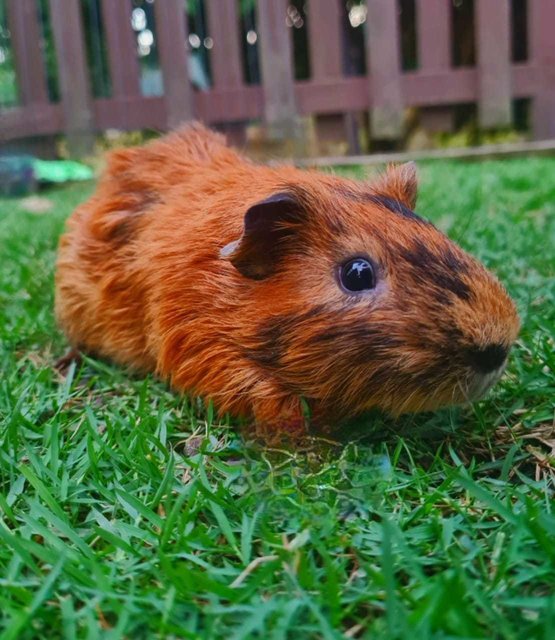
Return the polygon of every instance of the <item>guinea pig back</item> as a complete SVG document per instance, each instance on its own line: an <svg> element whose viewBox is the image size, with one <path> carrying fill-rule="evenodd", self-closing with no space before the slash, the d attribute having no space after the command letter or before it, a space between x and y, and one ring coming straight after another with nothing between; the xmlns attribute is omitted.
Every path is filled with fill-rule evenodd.
<svg viewBox="0 0 555 640"><path fill-rule="evenodd" d="M143 371L155 371L176 389L213 400L219 411L250 417L276 428L302 420L302 398L321 420L340 420L377 407L393 414L432 409L479 398L500 376L520 325L514 304L496 278L414 210L417 187L413 165L392 166L372 184L289 167L259 167L226 146L220 135L193 124L145 146L113 152L95 194L72 214L60 243L56 277L56 315L72 346Z"/></svg>

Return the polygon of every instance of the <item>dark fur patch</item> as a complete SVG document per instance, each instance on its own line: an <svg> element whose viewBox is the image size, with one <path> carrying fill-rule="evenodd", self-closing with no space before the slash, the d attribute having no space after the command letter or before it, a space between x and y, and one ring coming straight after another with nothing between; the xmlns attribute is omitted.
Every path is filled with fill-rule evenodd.
<svg viewBox="0 0 555 640"><path fill-rule="evenodd" d="M431 282L442 290L449 291L461 299L468 301L472 298L472 291L468 284L460 276L468 273L468 267L449 249L442 253L436 254L429 250L420 240L416 240L411 248L399 248L400 253L405 260L411 264L419 279Z"/></svg>
<svg viewBox="0 0 555 640"><path fill-rule="evenodd" d="M435 289L432 293L433 298L441 305L453 305L453 300L444 290Z"/></svg>
<svg viewBox="0 0 555 640"><path fill-rule="evenodd" d="M318 305L303 313L275 316L260 325L255 334L254 347L245 350L245 357L264 368L272 370L279 369L284 354L288 346L291 334L304 323L324 313L325 305Z"/></svg>
<svg viewBox="0 0 555 640"><path fill-rule="evenodd" d="M422 389L434 392L445 380L449 370L449 358L444 356L441 360L431 364L421 371L417 373L413 372L409 374L406 373L401 377L404 378L402 388Z"/></svg>
<svg viewBox="0 0 555 640"><path fill-rule="evenodd" d="M245 350L246 357L260 366L266 369L274 370L279 368L283 354L284 344L284 330L291 320L290 316L278 316L266 322L259 327L256 334L256 347L254 348Z"/></svg>
<svg viewBox="0 0 555 640"><path fill-rule="evenodd" d="M446 248L443 253L442 256L444 262L447 267L462 274L468 274L469 270L467 262L464 261L456 255L450 248Z"/></svg>
<svg viewBox="0 0 555 640"><path fill-rule="evenodd" d="M378 205L386 209L405 218L410 219L425 225L431 225L431 223L420 216L400 201L389 197L369 194L368 199Z"/></svg>
<svg viewBox="0 0 555 640"><path fill-rule="evenodd" d="M349 364L354 366L362 365L381 360L389 360L391 350L401 346L401 341L387 334L383 327L370 327L362 321L358 325L355 320L353 325L331 327L315 335L311 336L307 343L311 345L320 344L331 347L339 353L347 355Z"/></svg>
<svg viewBox="0 0 555 640"><path fill-rule="evenodd" d="M367 192L354 190L347 187L336 187L336 191L346 198L360 202L370 202L388 210L393 213L422 224L433 226L431 222L423 218L399 200L385 196Z"/></svg>
<svg viewBox="0 0 555 640"><path fill-rule="evenodd" d="M138 196L136 202L130 202L124 207L122 211L114 211L109 215L122 217L111 226L107 239L116 249L121 247L132 241L136 236L139 223L143 215L153 206L159 202L159 198L152 192L148 191L143 191Z"/></svg>
<svg viewBox="0 0 555 640"><path fill-rule="evenodd" d="M328 225L335 235L343 235L347 232L348 228L347 227L341 218L337 217L332 220L328 220Z"/></svg>
<svg viewBox="0 0 555 640"><path fill-rule="evenodd" d="M429 277L436 284L440 287L453 293L461 299L467 301L471 299L472 295L470 287L455 274L450 274L445 272L432 270Z"/></svg>
<svg viewBox="0 0 555 640"><path fill-rule="evenodd" d="M129 243L136 235L137 221L137 217L131 214L112 227L109 234L108 241L117 249Z"/></svg>
<svg viewBox="0 0 555 640"><path fill-rule="evenodd" d="M340 196L344 198L361 202L366 202L368 199L368 194L359 191L351 188L349 186L342 184L338 184L333 186L333 191Z"/></svg>
<svg viewBox="0 0 555 640"><path fill-rule="evenodd" d="M436 346L436 350L441 352L445 360L449 361L452 364L461 365L461 353L463 352L465 345L465 338L461 329L454 325L442 326L440 340Z"/></svg>

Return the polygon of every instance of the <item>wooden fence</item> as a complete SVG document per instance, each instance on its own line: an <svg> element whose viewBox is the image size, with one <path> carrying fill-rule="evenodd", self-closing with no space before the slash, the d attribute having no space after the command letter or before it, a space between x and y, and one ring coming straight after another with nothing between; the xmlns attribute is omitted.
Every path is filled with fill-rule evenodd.
<svg viewBox="0 0 555 640"><path fill-rule="evenodd" d="M511 57L511 0L474 0L476 65L467 67L452 66L452 0L416 0L417 69L402 72L400 59L401 37L397 0L367 0L365 51L367 75L345 75L343 22L346 3L335 0L306 0L311 76L305 80L294 80L291 28L286 23L287 0L257 0L257 33L260 58L261 84L245 84L238 19L238 0L205 0L208 28L213 45L209 54L213 85L207 90L195 90L189 81L188 54L190 56L184 0L155 0L153 7L164 95L145 97L141 92L136 36L130 24L131 0L101 0L101 6L112 90L110 97L93 98L85 43L81 0L49 0L48 4L56 53L60 94L59 103L49 100L36 0L6 0L19 92L19 104L0 112L0 141L65 132L76 145L97 131L113 128L130 130L148 128L166 130L191 117L218 124L263 120L276 135L291 135L299 116L341 114L369 111L373 138L395 140L401 133L406 108L414 106L430 113L452 105L477 103L480 122L484 128L510 125L512 100L530 98L533 130L536 138L555 137L555 0L528 0L527 20L528 58L515 64Z"/></svg>

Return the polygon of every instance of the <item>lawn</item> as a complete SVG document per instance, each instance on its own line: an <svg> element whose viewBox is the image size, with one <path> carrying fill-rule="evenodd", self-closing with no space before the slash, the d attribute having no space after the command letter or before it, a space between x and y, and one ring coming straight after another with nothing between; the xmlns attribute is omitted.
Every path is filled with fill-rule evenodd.
<svg viewBox="0 0 555 640"><path fill-rule="evenodd" d="M92 191L92 185L78 185L44 193L55 205L52 213L29 213L18 200L0 200L0 512L0 638L258 638L262 639L409 638L555 638L555 520L553 495L555 472L555 159L531 158L481 163L425 163L418 209L498 273L517 302L524 325L505 377L483 402L467 407L393 421L375 414L337 433L338 441L315 441L296 451L271 449L242 440L231 420L220 421L198 401L180 398L155 379L134 377L109 363L88 359L62 376L52 366L66 346L52 319L53 271L57 239L71 210Z"/></svg>

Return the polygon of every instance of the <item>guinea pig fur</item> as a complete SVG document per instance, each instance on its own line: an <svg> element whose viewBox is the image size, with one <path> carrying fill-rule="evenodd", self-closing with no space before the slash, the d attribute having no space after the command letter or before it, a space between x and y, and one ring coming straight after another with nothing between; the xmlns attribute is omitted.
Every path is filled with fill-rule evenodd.
<svg viewBox="0 0 555 640"><path fill-rule="evenodd" d="M56 280L56 315L72 346L166 378L175 389L212 400L219 411L248 417L277 429L303 419L303 398L320 421L339 421L376 407L392 414L428 410L479 398L500 376L520 325L514 304L496 278L425 219L413 212L418 188L413 164L391 167L372 184L286 166L257 166L226 146L222 136L194 123L142 147L113 151L95 194L72 214L60 243Z"/></svg>

